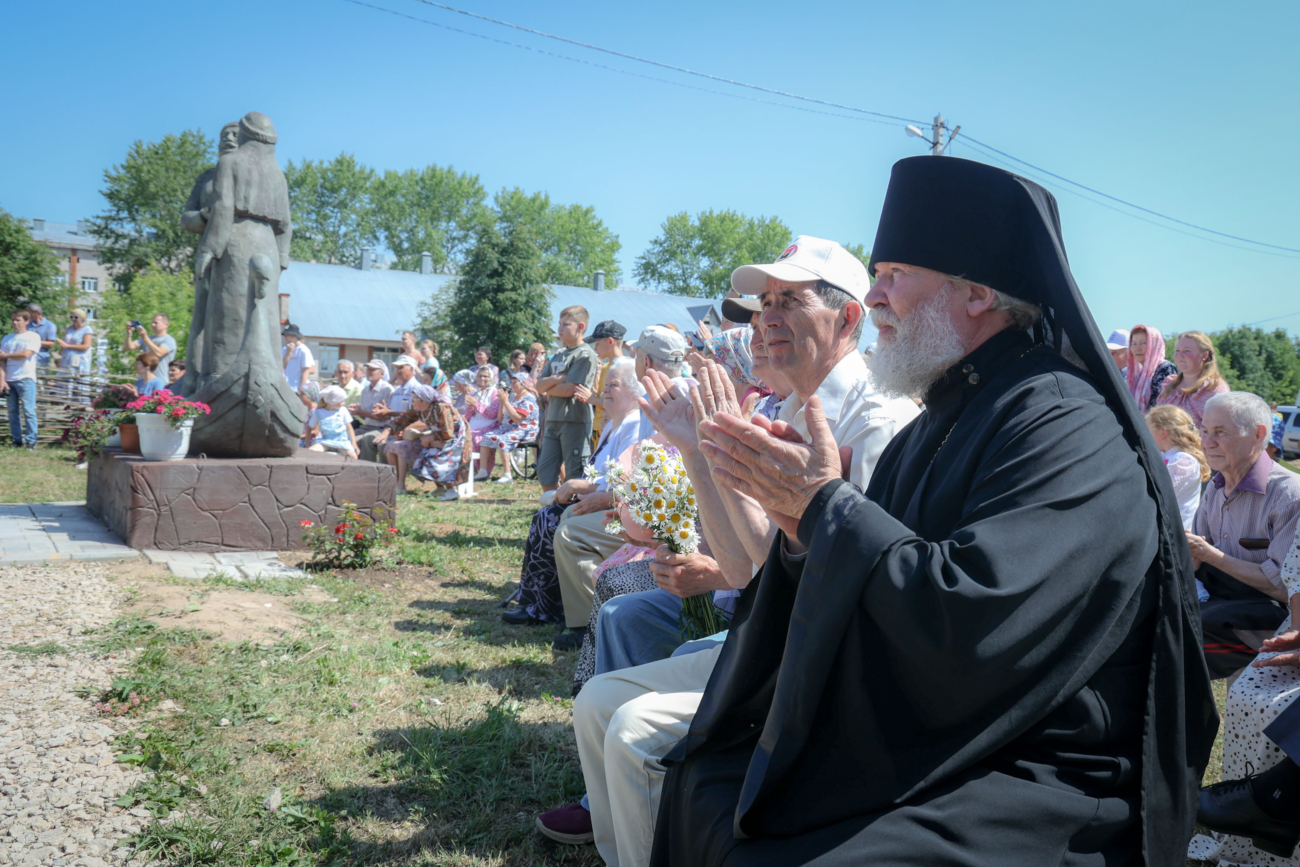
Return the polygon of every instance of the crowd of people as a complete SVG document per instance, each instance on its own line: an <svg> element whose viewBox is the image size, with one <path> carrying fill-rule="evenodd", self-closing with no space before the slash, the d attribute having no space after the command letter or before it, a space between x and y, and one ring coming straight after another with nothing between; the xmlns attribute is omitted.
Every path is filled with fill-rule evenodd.
<svg viewBox="0 0 1300 867"><path fill-rule="evenodd" d="M36 449L39 430L37 407L38 371L45 369L55 374L51 387L55 396L68 403L88 403L95 390L89 382L91 353L97 336L84 309L76 308L69 311L68 324L61 336L57 325L46 317L40 304L32 303L10 314L12 331L0 341L0 360L5 361L0 376L0 390L7 402L11 446ZM177 343L168 333L170 321L166 313L153 315L148 330L138 321L129 322L122 346L124 354L132 358L137 381L133 384L139 394L146 395L177 382L184 374L185 362L176 357Z"/></svg>
<svg viewBox="0 0 1300 867"><path fill-rule="evenodd" d="M1184 862L1195 820L1218 834L1193 840L1192 853L1224 863L1292 864L1300 825L1300 741L1300 712L1284 713L1300 690L1300 633L1289 617L1300 603L1300 476L1283 468L1277 415L1259 396L1229 390L1205 333L1181 333L1169 362L1160 330L1141 324L1100 339L1059 250L1059 229L1039 208L1048 193L1009 174L961 160L925 160L897 165L872 258L874 277L839 244L801 235L775 263L737 268L723 310L727 327L697 350L670 326L652 326L628 344L618 323L599 323L588 340L585 310L560 314L561 351L540 366L536 395L546 402L539 475L545 491L527 537L518 590L504 604L503 620L519 627L554 624L556 649L576 649L574 724L587 795L537 818L539 832L561 843L594 843L606 864L997 863L1010 850L1024 863ZM687 555L603 531L615 505L603 468L649 438L678 452L698 498L700 551ZM1210 678L1230 680L1223 783L1199 789L1216 728ZM683 639L683 599L710 593L723 631L700 640ZM867 315L881 335L870 353L857 350ZM1015 221L1041 228L1011 242L996 233Z"/></svg>

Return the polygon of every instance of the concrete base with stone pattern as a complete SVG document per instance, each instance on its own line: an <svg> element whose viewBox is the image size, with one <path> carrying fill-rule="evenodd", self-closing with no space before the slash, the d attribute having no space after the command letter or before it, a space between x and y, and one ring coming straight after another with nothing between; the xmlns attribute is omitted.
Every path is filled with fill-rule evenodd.
<svg viewBox="0 0 1300 867"><path fill-rule="evenodd" d="M389 521L396 498L396 474L393 466L352 460L339 455L301 450L291 458L195 458L158 463L108 448L88 467L87 508L102 519L132 548L171 551L276 551L304 548L301 520L333 525L345 502L353 503L361 513Z"/></svg>

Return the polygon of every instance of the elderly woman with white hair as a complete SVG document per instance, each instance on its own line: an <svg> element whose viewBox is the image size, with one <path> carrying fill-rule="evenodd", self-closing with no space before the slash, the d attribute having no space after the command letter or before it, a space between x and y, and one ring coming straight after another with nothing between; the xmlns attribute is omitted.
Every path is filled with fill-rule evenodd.
<svg viewBox="0 0 1300 867"><path fill-rule="evenodd" d="M466 479L469 454L466 423L446 397L429 385L417 382L411 389L412 399L410 407L391 421L376 441L376 445L383 444L386 460L396 468L398 477L397 493L406 493L405 478L408 473L414 473L417 477L447 487L441 500L453 500L457 498L456 486Z"/></svg>
<svg viewBox="0 0 1300 867"><path fill-rule="evenodd" d="M564 610L553 544L555 532L563 517L586 514L583 498L609 487L603 475L598 472L594 479L579 478L566 480L555 492L554 501L535 512L525 547L519 589L512 599L519 604L503 613L503 620L516 626L564 621ZM611 460L615 460L640 439L641 415L637 401L646 393L635 374L635 363L628 357L613 360L606 376L604 392L605 422L592 464L598 470Z"/></svg>
<svg viewBox="0 0 1300 867"><path fill-rule="evenodd" d="M1192 527L1186 534L1197 576L1211 596L1200 605L1206 662L1212 678L1230 678L1247 665L1266 639L1282 624L1287 593L1281 577L1283 563L1291 548L1300 514L1300 477L1274 462L1265 450L1272 428L1271 410L1259 396L1244 392L1227 392L1208 398L1200 428L1206 458L1214 473L1203 494Z"/></svg>

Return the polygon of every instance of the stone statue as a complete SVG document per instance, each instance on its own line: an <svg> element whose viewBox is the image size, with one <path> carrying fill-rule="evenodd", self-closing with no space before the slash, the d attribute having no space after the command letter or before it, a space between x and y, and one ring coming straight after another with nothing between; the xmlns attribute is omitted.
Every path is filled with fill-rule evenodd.
<svg viewBox="0 0 1300 867"><path fill-rule="evenodd" d="M283 377L280 355L278 282L281 270L288 267L291 229L286 180L275 159L276 132L269 118L253 111L239 121L236 149L219 157L212 181L211 204L196 260L196 317L201 333L196 375L188 398L210 404L211 414L196 420L191 439L191 453L219 457L285 457L294 454L307 410ZM205 297L201 315L198 309L198 286L201 280Z"/></svg>
<svg viewBox="0 0 1300 867"><path fill-rule="evenodd" d="M186 372L180 386L181 394L190 394L194 392L201 374L203 355L203 336L207 306L209 276L195 278L195 297L193 315L188 341ZM187 231L197 235L204 235L215 197L215 181L217 170L215 165L198 176L181 216L181 226ZM239 121L224 124L219 137L218 148L219 160L234 152L238 145Z"/></svg>

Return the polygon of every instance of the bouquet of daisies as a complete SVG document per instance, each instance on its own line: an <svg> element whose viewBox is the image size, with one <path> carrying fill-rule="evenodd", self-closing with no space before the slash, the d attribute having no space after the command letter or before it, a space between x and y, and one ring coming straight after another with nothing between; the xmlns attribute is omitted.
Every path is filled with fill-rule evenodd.
<svg viewBox="0 0 1300 867"><path fill-rule="evenodd" d="M616 535L627 529L633 538L649 536L655 542L666 545L676 553L693 553L698 549L699 537L697 529L698 513L695 494L678 451L646 439L636 445L630 473L616 461L608 461L603 472L619 509L618 516L605 526L607 531ZM714 634L722 628L712 601L712 593L705 593L684 599L680 623L684 640L690 640ZM625 528L623 521L629 517L636 527ZM589 477L596 475L596 468L588 467Z"/></svg>

